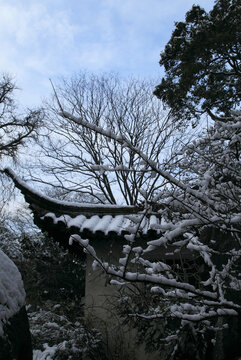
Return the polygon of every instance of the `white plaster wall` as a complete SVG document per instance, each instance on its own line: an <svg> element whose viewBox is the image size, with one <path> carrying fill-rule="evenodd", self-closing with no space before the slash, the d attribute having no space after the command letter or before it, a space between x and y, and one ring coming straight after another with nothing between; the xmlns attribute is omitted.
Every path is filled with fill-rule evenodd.
<svg viewBox="0 0 241 360"><path fill-rule="evenodd" d="M103 335L106 345L106 349L109 359L154 360L160 360L159 354L145 354L144 345L136 347L136 332L123 324L123 320L116 315L115 306L118 296L117 287L109 284L107 275L101 270L93 271L92 266L93 258L87 255L86 274L85 297L85 313L86 321L101 331ZM100 242L94 245L98 257L102 258L106 260L111 260L112 265L117 263L121 253L122 245L115 242L111 243L109 240L108 242Z"/></svg>

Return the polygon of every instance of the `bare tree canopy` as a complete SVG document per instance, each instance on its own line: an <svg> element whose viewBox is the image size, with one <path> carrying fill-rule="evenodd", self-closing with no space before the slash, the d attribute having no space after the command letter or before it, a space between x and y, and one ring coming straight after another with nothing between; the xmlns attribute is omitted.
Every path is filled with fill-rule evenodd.
<svg viewBox="0 0 241 360"><path fill-rule="evenodd" d="M0 306L1 310L0 321L0 359L19 358L23 356L27 359L32 359L32 351L31 338L26 311L24 306L25 302L25 293L21 276L18 270L12 261L0 249L0 262L1 266L0 275ZM31 110L25 111L24 115L20 114L14 98L16 87L11 77L3 74L0 78L0 158L2 165L8 161L15 160L19 149L23 146L31 139L36 139L38 134L38 130L41 123L42 115L41 110ZM12 221L8 206L12 193L12 188L7 182L0 169L0 234L1 248L9 248L16 238L16 234L20 218L16 215L13 221ZM16 256L18 246L16 244L12 248L12 257ZM23 209L21 209L21 218L24 212ZM12 224L13 231L9 230Z"/></svg>
<svg viewBox="0 0 241 360"><path fill-rule="evenodd" d="M15 161L15 162L20 149L28 144L30 140L36 141L37 139L42 120L43 114L42 109L32 110L20 111L15 100L15 95L17 88L11 76L3 73L0 77L0 157L1 163L6 165L6 162ZM0 221L6 220L9 216L8 211L5 215L6 207L8 207L9 201L13 194L13 188L6 177L2 176L2 172L0 170L0 185L1 189L0 194Z"/></svg>
<svg viewBox="0 0 241 360"><path fill-rule="evenodd" d="M40 124L41 118L41 110L29 110L26 114L22 116L17 113L17 107L14 100L14 93L17 89L13 81L9 75L2 75L0 81L0 159L4 156L8 156L13 157L15 156L19 147L25 144L26 140L31 138L36 137L38 128Z"/></svg>
<svg viewBox="0 0 241 360"><path fill-rule="evenodd" d="M44 140L42 144L43 153L47 160L41 164L44 173L53 176L54 180L52 184L64 194L76 192L82 195L89 195L94 201L114 204L122 202L131 205L137 204L140 200L140 189L153 193L160 186L159 176L149 171L147 166L141 162L138 156L124 144L120 144L116 141L111 141L100 134L95 133L66 118L59 116L58 100L66 110L74 116L78 117L96 126L102 126L110 131L127 138L134 147L141 147L153 161L160 163L164 160L167 145L175 129L173 124L163 111L161 103L152 95L153 83L133 79L123 80L114 75L106 75L98 76L81 73L68 80L63 80L57 85L54 96L53 101L48 103L48 115L45 124L49 132L48 141Z"/></svg>

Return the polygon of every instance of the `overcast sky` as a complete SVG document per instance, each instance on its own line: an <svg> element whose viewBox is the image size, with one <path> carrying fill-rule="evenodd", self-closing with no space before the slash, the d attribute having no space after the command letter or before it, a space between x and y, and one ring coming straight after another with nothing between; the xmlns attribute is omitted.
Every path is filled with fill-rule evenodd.
<svg viewBox="0 0 241 360"><path fill-rule="evenodd" d="M29 106L40 104L42 98L48 95L50 88L49 78L55 80L60 76L69 76L81 70L85 69L96 73L113 71L125 76L161 78L161 69L159 65L160 53L169 39L174 28L174 22L184 20L185 14L195 2L209 11L213 6L214 0L145 0L43 0L39 1L31 0L0 0L0 41L1 45L0 60L0 66L1 72L7 72L15 76L16 83L22 90L19 97L20 101Z"/></svg>

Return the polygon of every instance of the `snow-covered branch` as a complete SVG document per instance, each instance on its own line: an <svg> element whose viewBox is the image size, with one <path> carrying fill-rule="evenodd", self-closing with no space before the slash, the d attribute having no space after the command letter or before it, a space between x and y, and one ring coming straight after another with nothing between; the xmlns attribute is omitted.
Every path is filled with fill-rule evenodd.
<svg viewBox="0 0 241 360"><path fill-rule="evenodd" d="M146 319L171 317L194 322L201 322L219 317L239 316L241 309L241 303L232 300L232 292L240 291L240 246L240 225L241 220L240 201L241 192L239 171L240 165L236 146L239 142L239 121L234 117L233 122L214 125L199 141L184 146L173 158L173 166L171 162L162 168L145 154L140 147L134 146L124 135L88 122L67 112L61 111L61 116L102 136L119 143L123 148L127 148L138 156L145 166L165 179L166 186L149 199L146 191L140 190L146 201L146 216L150 208L155 207L163 220L160 225L153 224L153 229L158 228L162 235L157 239L148 241L147 246L136 246L137 224L133 218L133 231L130 235L126 235L126 239L129 244L123 247L124 258L120 256L119 266L113 265L101 260L95 255L95 261L112 279L111 283L117 285L128 286L139 283L147 284L150 288L150 296L158 296L165 299L166 307L158 307L153 314L135 314ZM172 266L160 260L155 262L148 260L148 255L157 252L160 248L170 257L180 253L180 261ZM87 253L93 254L92 247L84 241L79 240ZM194 269L196 260L200 264L194 274L190 274L186 268L187 264ZM168 254L166 248L171 245L173 246L172 254ZM185 259L185 251L194 254L189 258ZM176 300L176 305L168 306L168 301ZM174 176L180 168L179 178ZM104 171L117 169L109 167ZM101 166L97 166L95 170L101 170ZM195 275L195 281L190 279ZM232 150L235 144L235 152Z"/></svg>

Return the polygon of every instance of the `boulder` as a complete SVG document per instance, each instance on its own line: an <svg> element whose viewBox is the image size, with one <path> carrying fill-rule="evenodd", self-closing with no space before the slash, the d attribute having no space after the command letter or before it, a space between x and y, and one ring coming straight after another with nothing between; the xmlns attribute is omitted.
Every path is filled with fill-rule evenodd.
<svg viewBox="0 0 241 360"><path fill-rule="evenodd" d="M16 266L9 258L9 257L0 250L0 360L32 360L32 352L31 337L29 329L29 325L25 307L25 293L21 276Z"/></svg>

